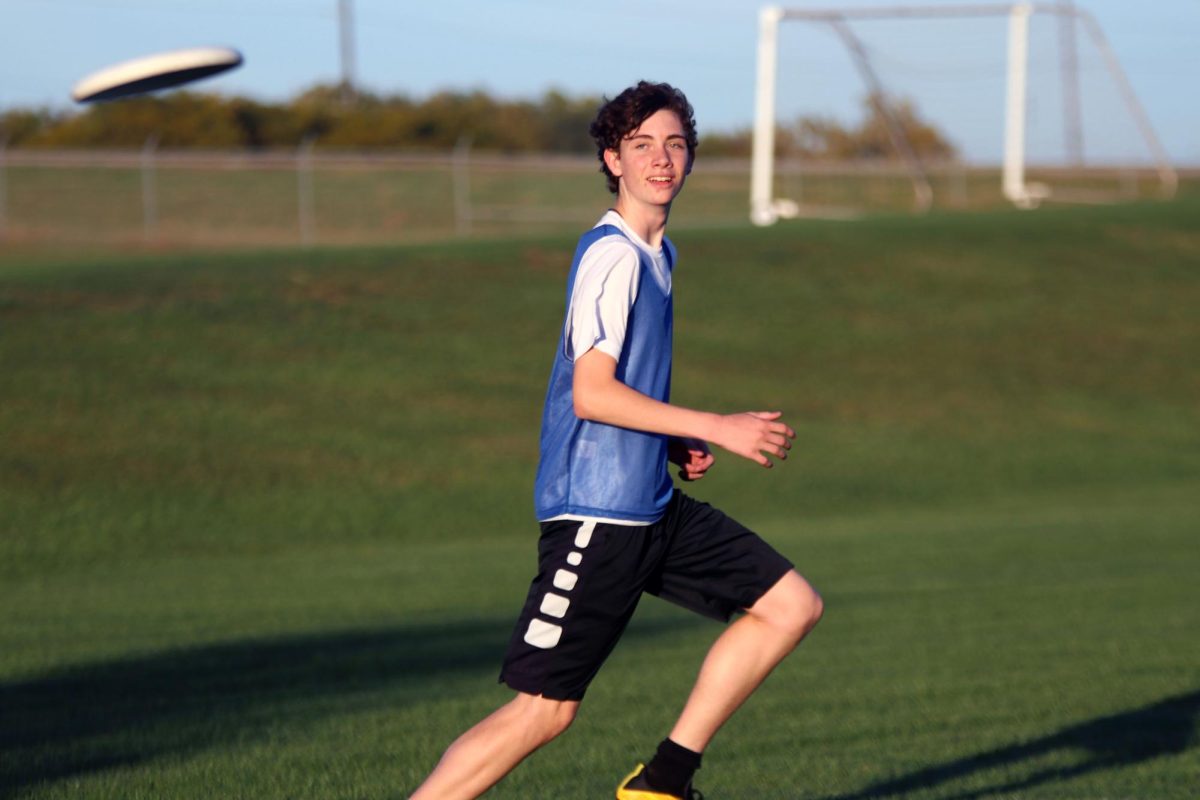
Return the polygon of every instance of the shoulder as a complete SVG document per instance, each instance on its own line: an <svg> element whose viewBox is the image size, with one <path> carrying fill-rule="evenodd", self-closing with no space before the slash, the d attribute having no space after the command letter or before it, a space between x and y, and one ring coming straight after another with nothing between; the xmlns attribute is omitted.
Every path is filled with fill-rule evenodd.
<svg viewBox="0 0 1200 800"><path fill-rule="evenodd" d="M616 248L623 248L636 255L638 251L636 244L617 226L610 224L600 223L582 235L579 241L579 249L581 253L587 253L593 250L610 251Z"/></svg>
<svg viewBox="0 0 1200 800"><path fill-rule="evenodd" d="M595 299L601 297L615 298L624 297L631 301L636 296L641 282L642 258L638 247L623 236L617 234L601 236L580 254L572 281L571 295L573 304L581 298Z"/></svg>
<svg viewBox="0 0 1200 800"><path fill-rule="evenodd" d="M581 240L581 251L578 258L580 273L596 271L608 272L619 267L630 272L634 270L641 264L641 253L638 247L619 231L611 226L599 226L588 233L594 234L586 243Z"/></svg>

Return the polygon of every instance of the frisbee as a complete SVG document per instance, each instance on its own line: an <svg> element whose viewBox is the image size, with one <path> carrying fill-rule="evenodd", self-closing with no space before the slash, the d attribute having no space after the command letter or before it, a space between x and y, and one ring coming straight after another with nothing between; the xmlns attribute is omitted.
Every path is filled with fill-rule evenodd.
<svg viewBox="0 0 1200 800"><path fill-rule="evenodd" d="M73 99L81 103L108 100L156 91L177 86L211 76L239 66L244 61L238 50L222 47L201 47L164 52L119 63L90 74L75 85L72 91Z"/></svg>

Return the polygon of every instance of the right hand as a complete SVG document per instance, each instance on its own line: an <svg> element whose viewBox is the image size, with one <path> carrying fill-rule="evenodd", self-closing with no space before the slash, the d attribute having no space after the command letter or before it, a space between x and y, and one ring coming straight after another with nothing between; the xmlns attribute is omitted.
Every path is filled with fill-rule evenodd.
<svg viewBox="0 0 1200 800"><path fill-rule="evenodd" d="M780 420L782 412L753 411L727 415L721 417L717 427L716 435L711 439L714 443L735 454L756 462L767 469L774 466L768 455L785 461L796 434L792 428Z"/></svg>

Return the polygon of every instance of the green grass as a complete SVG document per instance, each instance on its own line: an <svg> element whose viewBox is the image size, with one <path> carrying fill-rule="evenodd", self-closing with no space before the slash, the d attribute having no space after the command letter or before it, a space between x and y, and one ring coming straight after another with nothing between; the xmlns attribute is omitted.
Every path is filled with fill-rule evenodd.
<svg viewBox="0 0 1200 800"><path fill-rule="evenodd" d="M48 798L405 797L457 732L506 698L494 675L535 561L530 501L540 406L573 241L548 237L421 246L272 252L0 255L0 797ZM769 473L727 455L695 491L754 526L794 560L826 597L827 619L718 737L698 781L709 796L732 798L1192 798L1200 781L1200 546L1200 276L1199 202L1010 213L678 232L676 400L720 410L782 407L801 434L792 460ZM591 691L577 725L494 790L495 798L600 798L667 730L716 626L650 599Z"/></svg>

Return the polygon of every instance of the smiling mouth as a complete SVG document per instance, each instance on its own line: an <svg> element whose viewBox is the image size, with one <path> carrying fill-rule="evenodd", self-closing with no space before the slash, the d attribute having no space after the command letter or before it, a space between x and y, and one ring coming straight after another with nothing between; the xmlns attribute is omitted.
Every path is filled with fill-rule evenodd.
<svg viewBox="0 0 1200 800"><path fill-rule="evenodd" d="M660 185L669 185L674 182L674 178L667 176L655 176L648 179L650 183Z"/></svg>

